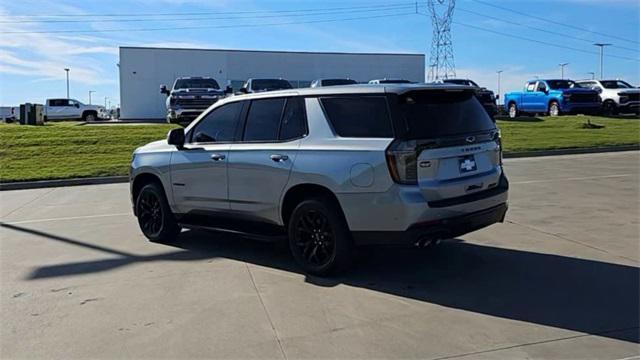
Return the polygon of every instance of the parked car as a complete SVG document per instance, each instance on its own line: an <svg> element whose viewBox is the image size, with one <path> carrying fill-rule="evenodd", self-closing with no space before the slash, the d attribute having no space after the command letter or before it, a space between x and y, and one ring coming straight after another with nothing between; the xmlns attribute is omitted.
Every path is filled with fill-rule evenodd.
<svg viewBox="0 0 640 360"><path fill-rule="evenodd" d="M402 79L389 79L386 78L382 79L377 79L371 80L367 83L372 84L408 84L412 83L411 81Z"/></svg>
<svg viewBox="0 0 640 360"><path fill-rule="evenodd" d="M582 88L573 81L564 79L560 80L531 80L526 83L523 91L519 92L511 92L505 94L504 105L508 112L509 117L514 118L523 113L543 113L552 116L558 116L564 113L595 113L599 111L601 106L600 98L597 92L593 90Z"/></svg>
<svg viewBox="0 0 640 360"><path fill-rule="evenodd" d="M174 82L172 89L168 90L165 84L160 86L160 93L167 95L166 104L167 114L166 118L168 123L187 124L198 116L211 105L225 96L225 91L221 90L219 85L215 79L208 77L179 77Z"/></svg>
<svg viewBox="0 0 640 360"><path fill-rule="evenodd" d="M292 85L286 80L282 79L267 79L249 78L240 90L240 93L246 94L249 93L253 93L271 91L277 90L292 89Z"/></svg>
<svg viewBox="0 0 640 360"><path fill-rule="evenodd" d="M97 105L87 105L75 99L58 98L56 99L47 99L44 108L43 115L45 121L52 120L81 120L89 122L107 118L106 117L106 110L103 106Z"/></svg>
<svg viewBox="0 0 640 360"><path fill-rule="evenodd" d="M332 78L330 79L320 79L314 80L311 84L311 88L327 86L350 85L358 84L355 80L346 78Z"/></svg>
<svg viewBox="0 0 640 360"><path fill-rule="evenodd" d="M17 121L19 118L19 106L18 108L9 106L0 106L0 121L3 121L9 123Z"/></svg>
<svg viewBox="0 0 640 360"><path fill-rule="evenodd" d="M615 115L619 113L633 113L640 114L640 89L635 88L627 82L620 80L584 80L576 82L582 87L592 89L598 92L602 100L602 110L605 115Z"/></svg>
<svg viewBox="0 0 640 360"><path fill-rule="evenodd" d="M351 264L354 247L367 244L426 244L460 235L503 221L507 208L508 181L503 171L499 131L475 96L475 89L470 87L416 84L376 86L361 85L311 88L228 97L215 104L188 127L171 130L166 140L156 141L135 150L130 167L130 186L134 212L144 235L153 242L173 241L184 227L228 231L255 237L288 237L289 249L300 266L309 273L324 275L345 269Z"/></svg>
<svg viewBox="0 0 640 360"><path fill-rule="evenodd" d="M489 115L493 118L497 114L498 110L496 102L497 97L495 95L493 91L486 89L488 88L481 87L473 81L469 79L443 79L442 82L446 84L453 84L470 86L476 88L476 95L483 106Z"/></svg>

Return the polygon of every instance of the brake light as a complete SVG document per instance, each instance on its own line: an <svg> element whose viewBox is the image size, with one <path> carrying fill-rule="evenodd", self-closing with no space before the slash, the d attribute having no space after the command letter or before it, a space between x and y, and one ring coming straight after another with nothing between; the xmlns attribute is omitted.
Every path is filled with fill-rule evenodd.
<svg viewBox="0 0 640 360"><path fill-rule="evenodd" d="M415 140L402 141L398 140L394 140L390 145L386 151L386 159L390 174L392 178L396 183L413 185L417 184L417 144Z"/></svg>

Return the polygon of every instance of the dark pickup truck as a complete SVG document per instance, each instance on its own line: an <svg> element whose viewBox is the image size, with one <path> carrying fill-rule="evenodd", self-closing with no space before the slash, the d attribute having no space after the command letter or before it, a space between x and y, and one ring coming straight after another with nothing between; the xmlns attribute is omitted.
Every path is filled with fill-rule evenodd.
<svg viewBox="0 0 640 360"><path fill-rule="evenodd" d="M168 90L166 85L161 85L160 92L167 95L166 105L167 111L167 123L188 124L211 105L226 95L225 91L221 90L216 80L208 77L180 77L175 80L172 90Z"/></svg>

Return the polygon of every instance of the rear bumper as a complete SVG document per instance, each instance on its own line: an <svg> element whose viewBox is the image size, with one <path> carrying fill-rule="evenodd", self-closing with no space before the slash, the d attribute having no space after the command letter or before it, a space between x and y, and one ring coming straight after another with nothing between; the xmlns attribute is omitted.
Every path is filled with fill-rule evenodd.
<svg viewBox="0 0 640 360"><path fill-rule="evenodd" d="M375 232L363 231L358 231L352 232L353 238L356 245L412 245L424 240L443 239L457 237L502 221L503 223L508 207L507 203L503 203L497 206L468 214L460 216L432 221L413 225L407 231L379 231Z"/></svg>

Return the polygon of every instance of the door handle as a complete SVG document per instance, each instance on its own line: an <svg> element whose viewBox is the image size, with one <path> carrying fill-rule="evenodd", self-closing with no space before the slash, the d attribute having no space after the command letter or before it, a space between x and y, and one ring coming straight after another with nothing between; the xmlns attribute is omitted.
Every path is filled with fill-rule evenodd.
<svg viewBox="0 0 640 360"><path fill-rule="evenodd" d="M280 162L288 160L288 156L286 155L276 154L274 154L270 156L271 160L275 161L276 162Z"/></svg>
<svg viewBox="0 0 640 360"><path fill-rule="evenodd" d="M211 158L214 161L218 161L223 160L227 157L223 154L213 154L212 153Z"/></svg>

